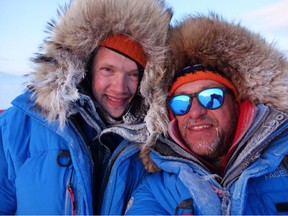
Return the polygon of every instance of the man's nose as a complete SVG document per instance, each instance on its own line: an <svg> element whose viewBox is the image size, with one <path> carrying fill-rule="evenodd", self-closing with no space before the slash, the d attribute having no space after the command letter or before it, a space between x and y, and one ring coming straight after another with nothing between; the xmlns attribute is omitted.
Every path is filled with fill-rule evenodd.
<svg viewBox="0 0 288 216"><path fill-rule="evenodd" d="M125 92L126 90L126 83L127 85L126 81L125 76L121 75L123 74L118 74L117 76L113 78L113 87L114 91L121 93L121 92Z"/></svg>
<svg viewBox="0 0 288 216"><path fill-rule="evenodd" d="M192 100L190 109L188 113L187 113L192 119L196 119L206 114L207 113L207 109L202 106L198 101L198 99L194 97Z"/></svg>

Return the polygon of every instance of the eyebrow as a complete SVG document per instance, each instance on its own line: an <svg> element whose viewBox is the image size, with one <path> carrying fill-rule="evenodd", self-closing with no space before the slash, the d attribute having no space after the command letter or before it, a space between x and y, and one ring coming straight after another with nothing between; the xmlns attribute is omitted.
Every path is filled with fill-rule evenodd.
<svg viewBox="0 0 288 216"><path fill-rule="evenodd" d="M98 70L100 68L106 67L111 68L115 70L115 69L117 70L120 68L118 67L117 67L113 64L106 62L102 63L100 63L102 64L97 66ZM140 73L140 71L137 67L134 69L126 71L128 70L126 70L124 71L129 73L136 72Z"/></svg>
<svg viewBox="0 0 288 216"><path fill-rule="evenodd" d="M225 85L215 86L215 84L210 84L212 85L208 85L199 89L198 91L195 91L191 93L192 92L186 92L190 90L188 89L184 91L181 91L176 93L175 91L174 95L178 94L176 95L185 94L191 94L202 91L208 88L212 88L216 87L214 88L222 87Z"/></svg>
<svg viewBox="0 0 288 216"><path fill-rule="evenodd" d="M139 74L140 70L138 68L134 69L126 72L138 72Z"/></svg>

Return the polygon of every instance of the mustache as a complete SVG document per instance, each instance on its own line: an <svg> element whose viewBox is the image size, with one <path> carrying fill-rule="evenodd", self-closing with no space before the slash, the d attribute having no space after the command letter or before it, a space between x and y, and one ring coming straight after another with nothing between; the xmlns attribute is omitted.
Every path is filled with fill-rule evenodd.
<svg viewBox="0 0 288 216"><path fill-rule="evenodd" d="M185 124L186 126L189 125L193 125L197 123L202 122L210 123L216 126L220 125L219 124L218 121L213 118L206 116L202 116L196 119L189 118L186 122Z"/></svg>

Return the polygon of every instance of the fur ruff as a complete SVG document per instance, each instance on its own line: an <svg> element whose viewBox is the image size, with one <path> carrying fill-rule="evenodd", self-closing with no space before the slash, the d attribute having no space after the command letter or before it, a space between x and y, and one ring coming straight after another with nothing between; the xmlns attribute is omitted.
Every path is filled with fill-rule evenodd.
<svg viewBox="0 0 288 216"><path fill-rule="evenodd" d="M200 15L190 16L182 22L178 22L171 31L169 42L171 49L170 61L167 62L167 71L164 75L161 85L157 86L158 91L153 93L153 102L146 118L146 122L150 123L149 130L150 136L146 145L142 151L141 156L147 170L153 172L155 171L154 164L149 158L148 146L155 144L158 138L162 134L167 136L167 131L169 120L166 104L166 100L169 88L171 86L173 77L176 71L186 66L197 64L208 65L220 69L234 84L239 91L239 100L250 98L255 104L262 103L277 109L281 111L288 112L288 102L287 98L288 88L288 62L284 54L275 48L275 45L267 43L260 35L252 32L243 27L239 24L228 22L216 14L211 13L207 16ZM161 116L157 112L162 111Z"/></svg>
<svg viewBox="0 0 288 216"><path fill-rule="evenodd" d="M34 95L36 99L36 106L40 108L49 120L53 120L58 119L61 125L63 125L71 108L71 104L76 101L79 97L77 86L86 75L85 66L91 54L101 41L111 34L125 34L141 44L147 56L147 65L140 86L140 92L146 100L147 105L152 101L150 90L153 91L160 81L159 79L164 72L163 66L167 49L167 37L169 25L172 15L171 9L166 7L162 0L75 0L68 6L61 8L61 12L59 12L59 23L53 21L49 23L49 28L50 36L45 40L42 48L44 53L38 55L34 60L35 66L35 72L31 73L32 79L31 84Z"/></svg>
<svg viewBox="0 0 288 216"><path fill-rule="evenodd" d="M239 91L239 100L250 98L255 104L262 103L277 109L281 111L288 112L288 102L287 98L288 86L288 61L284 54L275 48L274 44L269 44L258 34L251 32L239 24L231 23L212 13L208 16L190 16L182 22L177 23L171 31L169 42L171 49L170 61L167 64L167 70L163 76L162 84L157 86L158 92L153 92L153 102L151 106L150 115L146 117L147 121L153 120L154 124L150 129L150 133L159 132L165 134L167 133L167 125L169 121L166 106L166 99L175 71L186 66L197 64L208 65L220 69L234 84ZM153 114L159 110L165 110L160 119L159 117Z"/></svg>

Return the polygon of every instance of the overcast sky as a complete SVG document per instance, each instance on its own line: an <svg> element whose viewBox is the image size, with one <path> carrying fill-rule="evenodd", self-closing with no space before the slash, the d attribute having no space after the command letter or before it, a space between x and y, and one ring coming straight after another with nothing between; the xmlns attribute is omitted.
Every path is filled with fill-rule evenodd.
<svg viewBox="0 0 288 216"><path fill-rule="evenodd" d="M39 46L47 35L45 32L46 24L51 19L57 19L56 11L59 6L69 2L69 0L0 0L0 6L1 10L0 17L0 72L19 74L27 74L32 70L29 58L33 57L38 50ZM240 22L244 26L252 30L261 34L266 38L268 42L275 42L280 49L285 51L288 56L288 0L197 0L166 0L167 4L174 8L174 20L183 18L187 14L192 14L199 13L206 14L211 10L221 15L228 20Z"/></svg>

